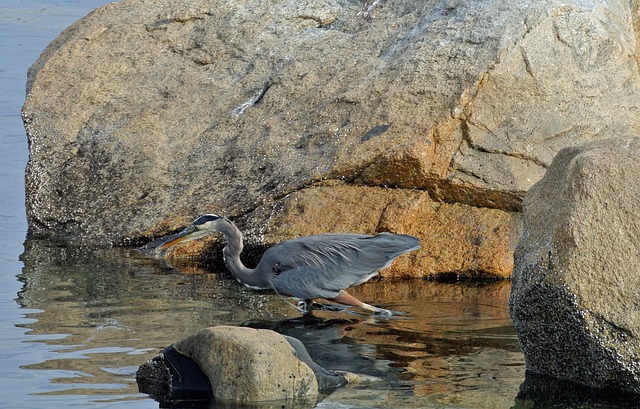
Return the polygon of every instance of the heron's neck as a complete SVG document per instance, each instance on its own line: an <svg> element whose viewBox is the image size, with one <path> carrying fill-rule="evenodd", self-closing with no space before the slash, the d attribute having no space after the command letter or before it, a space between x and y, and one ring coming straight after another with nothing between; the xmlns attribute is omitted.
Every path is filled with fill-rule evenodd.
<svg viewBox="0 0 640 409"><path fill-rule="evenodd" d="M235 278L247 286L258 288L267 288L268 284L258 277L254 269L247 268L242 262L240 258L240 255L243 249L243 239L242 234L236 226L230 223L230 224L220 231L226 236L227 244L223 250L224 260L228 269Z"/></svg>

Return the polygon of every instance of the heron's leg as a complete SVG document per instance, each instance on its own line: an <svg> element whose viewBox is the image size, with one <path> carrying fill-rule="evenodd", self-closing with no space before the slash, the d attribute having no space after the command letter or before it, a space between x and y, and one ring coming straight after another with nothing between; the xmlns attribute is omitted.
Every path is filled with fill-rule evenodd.
<svg viewBox="0 0 640 409"><path fill-rule="evenodd" d="M392 315L391 311L385 309L379 308L369 304L363 302L359 300L342 289L339 294L340 295L330 300L346 305L353 306L357 307L380 314L385 315Z"/></svg>

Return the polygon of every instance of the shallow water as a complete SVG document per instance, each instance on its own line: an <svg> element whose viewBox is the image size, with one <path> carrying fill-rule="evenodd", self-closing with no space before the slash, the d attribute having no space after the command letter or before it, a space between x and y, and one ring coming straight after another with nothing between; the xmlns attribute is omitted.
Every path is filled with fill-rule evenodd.
<svg viewBox="0 0 640 409"><path fill-rule="evenodd" d="M157 262L141 259L124 250L94 251L67 248L45 241L24 242L26 234L23 173L27 158L26 138L20 117L27 70L44 48L64 28L106 1L3 0L0 4L0 194L0 388L0 408L36 408L99 407L157 408L159 404L137 390L134 375L138 366L175 341L209 325L229 324L271 328L303 340L313 358L327 368L345 370L373 377L372 381L336 391L317 405L322 408L446 408L609 407L592 403L574 405L558 400L539 405L516 398L525 378L523 360L508 312L509 282L444 284L425 281L391 282L383 279L358 288L354 294L372 304L404 312L400 317L384 318L347 311L342 313L318 312L313 319L300 320L297 311L275 294L258 294L242 287L224 271L173 270Z"/></svg>
<svg viewBox="0 0 640 409"><path fill-rule="evenodd" d="M139 365L173 342L207 326L228 324L270 328L302 340L315 360L323 366L371 376L380 380L356 393L357 388L328 397L320 407L337 407L337 403L368 407L424 407L441 404L463 407L510 407L524 376L522 358L508 313L507 302L510 283L506 282L482 284L447 284L424 281L395 282L380 280L357 288L354 293L365 300L405 313L396 317L384 318L349 310L341 312L316 311L313 319L300 320L300 314L286 300L274 294L256 293L241 286L225 272L209 273L193 270L183 273L164 267L161 263L137 258L118 250L87 252L60 247L45 241L30 241L24 257L25 265L19 279L24 284L17 301L31 321L20 325L27 330L30 347L43 350L39 358L20 369L48 374L50 382L42 384L41 397L82 396L89 401L102 400L145 399L136 393L134 374Z"/></svg>

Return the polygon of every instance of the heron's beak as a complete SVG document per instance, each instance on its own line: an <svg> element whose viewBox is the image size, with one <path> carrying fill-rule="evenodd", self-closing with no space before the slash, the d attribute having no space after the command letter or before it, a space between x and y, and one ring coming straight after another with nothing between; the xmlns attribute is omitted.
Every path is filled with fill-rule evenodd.
<svg viewBox="0 0 640 409"><path fill-rule="evenodd" d="M159 246L162 249L166 249L178 243L186 240L187 238L187 236L186 235L182 235L179 237L171 239L165 243Z"/></svg>
<svg viewBox="0 0 640 409"><path fill-rule="evenodd" d="M181 242L189 241L206 235L206 233L202 231L197 229L193 226L190 226L178 233L167 237L163 240L164 242L158 246L160 249L165 250L172 246Z"/></svg>

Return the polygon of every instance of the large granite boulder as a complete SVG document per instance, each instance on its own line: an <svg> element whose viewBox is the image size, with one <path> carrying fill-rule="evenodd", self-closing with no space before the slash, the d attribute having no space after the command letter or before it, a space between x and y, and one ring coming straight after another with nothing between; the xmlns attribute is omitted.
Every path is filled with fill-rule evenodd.
<svg viewBox="0 0 640 409"><path fill-rule="evenodd" d="M512 269L511 255L521 228L520 213L523 194L542 176L556 152L564 146L600 138L604 133L636 134L640 127L640 92L633 5L621 0L518 1L406 0L385 1L363 14L363 2L350 0L242 1L198 0L125 0L104 6L65 30L45 51L29 71L23 116L31 150L26 175L28 220L31 235L102 245L138 243L187 225L197 214L217 212L242 222L250 247L321 230L305 220L308 214L323 214L323 230L366 232L385 230L419 235L423 247L402 270L412 275L454 274L508 276Z"/></svg>
<svg viewBox="0 0 640 409"><path fill-rule="evenodd" d="M557 155L547 173L525 196L524 219L524 234L517 247L510 302L511 312L529 371L575 382L595 388L626 392L640 395L640 272L640 219L637 212L640 199L640 138L617 138L564 149Z"/></svg>

